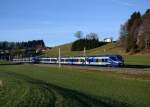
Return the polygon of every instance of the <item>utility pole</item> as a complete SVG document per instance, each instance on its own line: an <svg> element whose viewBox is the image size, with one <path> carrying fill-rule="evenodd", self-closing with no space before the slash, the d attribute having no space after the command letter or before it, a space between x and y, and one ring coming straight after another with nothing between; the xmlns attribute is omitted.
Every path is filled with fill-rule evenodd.
<svg viewBox="0 0 150 107"><path fill-rule="evenodd" d="M58 64L59 62L59 68L61 68L61 56L60 47L59 49L59 57L58 62L59 60Z"/></svg>
<svg viewBox="0 0 150 107"><path fill-rule="evenodd" d="M86 48L84 46L84 52L83 56L86 57Z"/></svg>
<svg viewBox="0 0 150 107"><path fill-rule="evenodd" d="M9 61L11 61L11 56L9 54Z"/></svg>
<svg viewBox="0 0 150 107"><path fill-rule="evenodd" d="M85 58L84 64L86 64L86 48L84 46L84 51L83 55Z"/></svg>

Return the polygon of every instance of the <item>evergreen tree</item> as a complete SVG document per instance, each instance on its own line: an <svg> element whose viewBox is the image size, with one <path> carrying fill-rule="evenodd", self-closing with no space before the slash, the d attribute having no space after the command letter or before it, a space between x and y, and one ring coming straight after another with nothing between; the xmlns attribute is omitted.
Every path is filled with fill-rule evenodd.
<svg viewBox="0 0 150 107"><path fill-rule="evenodd" d="M91 49L101 46L105 44L104 42L99 42L98 35L95 33L90 33L86 35L86 38L79 39L75 41L72 43L72 47L71 50L74 51L83 51L85 47L87 50Z"/></svg>

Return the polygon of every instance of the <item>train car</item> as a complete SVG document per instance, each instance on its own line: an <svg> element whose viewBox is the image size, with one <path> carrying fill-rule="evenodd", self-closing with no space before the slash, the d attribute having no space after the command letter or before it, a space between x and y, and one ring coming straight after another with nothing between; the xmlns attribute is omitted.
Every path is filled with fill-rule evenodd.
<svg viewBox="0 0 150 107"><path fill-rule="evenodd" d="M122 57L123 56L117 55L96 55L98 56L94 56L80 57L74 57L72 58L72 62L71 64L71 59L69 58L60 58L62 59L61 62L62 64L66 64L81 65L88 65L103 66L111 66L115 67L122 66L124 65L124 61Z"/></svg>
<svg viewBox="0 0 150 107"><path fill-rule="evenodd" d="M98 55L96 56L77 57L68 57L60 58L60 63L62 64L73 65L89 65L104 66L108 66L117 67L122 66L124 65L124 61L122 57L123 56L117 55ZM30 58L14 59L13 58L13 62L20 63L35 63L50 64L57 64L59 63L59 59L58 61L59 58L46 58L32 57Z"/></svg>
<svg viewBox="0 0 150 107"><path fill-rule="evenodd" d="M72 60L72 64L77 65L85 65L85 57L73 57Z"/></svg>
<svg viewBox="0 0 150 107"><path fill-rule="evenodd" d="M39 62L39 63L46 64L54 64L58 63L58 58L38 58Z"/></svg>
<svg viewBox="0 0 150 107"><path fill-rule="evenodd" d="M93 57L88 57L88 60L86 62L87 65L101 65L106 66L104 65L108 66L112 64L109 63L109 57L105 56L91 56Z"/></svg>
<svg viewBox="0 0 150 107"><path fill-rule="evenodd" d="M117 55L96 55L98 56L94 56L88 57L87 65L95 65L110 66L116 67L123 66L124 65L124 61L122 57L123 56Z"/></svg>
<svg viewBox="0 0 150 107"><path fill-rule="evenodd" d="M30 58L25 58L13 59L13 62L18 63L33 63L34 62L32 57Z"/></svg>
<svg viewBox="0 0 150 107"><path fill-rule="evenodd" d="M73 58L71 57L67 57L65 58L61 58L60 61L61 64L65 64L72 65L73 63Z"/></svg>

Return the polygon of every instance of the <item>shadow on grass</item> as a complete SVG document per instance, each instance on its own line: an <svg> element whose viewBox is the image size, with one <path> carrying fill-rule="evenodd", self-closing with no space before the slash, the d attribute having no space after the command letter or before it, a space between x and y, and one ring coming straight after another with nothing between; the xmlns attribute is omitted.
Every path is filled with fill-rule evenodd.
<svg viewBox="0 0 150 107"><path fill-rule="evenodd" d="M150 65L133 65L127 64L123 66L125 67L123 68L137 68L141 69L146 68L150 68Z"/></svg>
<svg viewBox="0 0 150 107"><path fill-rule="evenodd" d="M48 83L45 82L41 80L37 80L21 74L18 74L10 72L3 72L3 78L6 74L6 78L8 75L14 78L18 81L22 81L22 84L24 84L24 82L28 84L27 86L30 87L32 92L30 95L31 96L35 96L33 97L26 98L31 102L29 104L27 101L25 105L22 105L25 103L20 102L20 106L23 107L27 106L30 107L38 107L36 106L42 107L57 107L58 105L61 107L131 107L132 105L127 103L114 100L110 98L104 97L99 97L93 96L83 93L66 88L65 88L55 85ZM38 89L39 89L39 93L44 94L41 96L45 96L41 99L45 99L53 98L46 103L42 103L42 100L41 101L39 97L39 103L37 99L35 104L34 100L38 97L38 93L33 94ZM31 86L36 86L36 88L32 88L33 87ZM19 102L18 100L17 102ZM16 106L18 106L17 104ZM51 94L48 94L49 93ZM33 105L30 105L31 104ZM40 106L39 105L40 103Z"/></svg>
<svg viewBox="0 0 150 107"><path fill-rule="evenodd" d="M74 107L131 107L131 104L126 103L117 101L110 98L104 97L97 97L89 95L76 91L65 88L60 87L55 85L49 84L45 84L52 88L60 94L65 100L63 104L61 105L68 107L68 106L71 107L69 106ZM79 104L77 104L73 102L77 102Z"/></svg>

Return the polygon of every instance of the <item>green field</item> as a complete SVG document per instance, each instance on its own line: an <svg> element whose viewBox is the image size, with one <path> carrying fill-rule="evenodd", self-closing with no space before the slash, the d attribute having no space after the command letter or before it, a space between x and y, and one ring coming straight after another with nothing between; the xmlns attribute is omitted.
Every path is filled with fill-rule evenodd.
<svg viewBox="0 0 150 107"><path fill-rule="evenodd" d="M43 66L37 65L0 65L0 107L129 107L133 106L138 107L149 107L150 103L150 78L144 78L128 76L119 75L115 73L108 73L104 72L92 71L70 68L64 68L60 69L53 67L47 67L47 65Z"/></svg>
<svg viewBox="0 0 150 107"><path fill-rule="evenodd" d="M127 55L123 56L125 60L125 64L136 65L143 65L144 67L144 65L150 68L150 55Z"/></svg>
<svg viewBox="0 0 150 107"><path fill-rule="evenodd" d="M10 65L15 63L4 60L0 60L0 65Z"/></svg>

